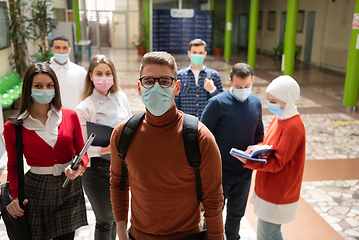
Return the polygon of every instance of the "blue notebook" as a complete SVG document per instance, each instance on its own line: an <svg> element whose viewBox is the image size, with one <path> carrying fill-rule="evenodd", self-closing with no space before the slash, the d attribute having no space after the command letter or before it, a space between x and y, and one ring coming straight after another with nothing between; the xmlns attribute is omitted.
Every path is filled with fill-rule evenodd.
<svg viewBox="0 0 359 240"><path fill-rule="evenodd" d="M230 154L244 158L248 160L260 162L265 163L267 163L266 159L268 156L270 154L276 150L271 148L266 148L255 150L254 150L252 154L245 153L244 151L234 148L232 148L230 152Z"/></svg>

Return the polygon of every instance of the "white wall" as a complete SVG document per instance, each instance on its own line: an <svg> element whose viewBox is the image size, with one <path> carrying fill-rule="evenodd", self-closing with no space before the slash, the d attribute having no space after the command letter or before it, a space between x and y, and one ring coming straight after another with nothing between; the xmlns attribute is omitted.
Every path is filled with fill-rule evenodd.
<svg viewBox="0 0 359 240"><path fill-rule="evenodd" d="M330 56L327 54L330 54L328 50L333 49L332 56L335 51L339 53L346 53L346 57L342 58L341 62L333 63L332 66L338 68L345 69L346 67L347 56L350 48L351 28L356 0L335 0L334 2L331 0L299 0L299 10L304 10L304 15L303 32L296 35L296 45L301 45L302 49L298 59L303 60L304 54L308 12L314 11L316 13L315 18L315 23L312 47L311 62L316 65L326 65L326 60L324 56ZM260 2L259 10L264 12L263 13L262 29L258 31L258 42L257 47L263 52L273 52L273 48L277 46L279 42L280 29L281 13L287 11L287 0L266 0ZM275 30L270 32L267 28L269 11L276 11L276 17Z"/></svg>
<svg viewBox="0 0 359 240"><path fill-rule="evenodd" d="M11 71L11 67L8 58L12 52L12 47L8 48L7 48L0 50L0 67L1 65L0 72L0 77L1 77L5 74L10 72ZM6 2L6 0L0 0L0 2Z"/></svg>
<svg viewBox="0 0 359 240"><path fill-rule="evenodd" d="M5 74L10 72L12 70L10 65L10 61L8 59L10 55L12 52L12 47L0 50L0 67L1 65L0 72L0 77L1 77Z"/></svg>
<svg viewBox="0 0 359 240"><path fill-rule="evenodd" d="M65 0L54 0L52 5L53 7L54 8L67 9L67 1Z"/></svg>
<svg viewBox="0 0 359 240"><path fill-rule="evenodd" d="M322 52L322 46L324 38L325 24L327 13L328 0L316 0L314 5L314 1L310 0L302 0L299 4L299 10L305 10L304 14L303 33L297 33L296 44L303 46L300 54L299 59L303 60L304 54L305 44L305 40L307 28L308 12L315 12L315 22L312 46L311 62L317 65L320 65Z"/></svg>

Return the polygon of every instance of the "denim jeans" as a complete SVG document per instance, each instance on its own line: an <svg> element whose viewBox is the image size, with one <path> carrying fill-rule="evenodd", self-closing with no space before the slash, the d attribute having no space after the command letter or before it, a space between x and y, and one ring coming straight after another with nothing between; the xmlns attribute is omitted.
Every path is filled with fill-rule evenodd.
<svg viewBox="0 0 359 240"><path fill-rule="evenodd" d="M222 181L224 200L228 199L227 202L227 216L225 224L225 233L228 240L236 240L240 239L239 232L240 223L241 219L244 215L246 207L249 192L250 188L252 174L252 170L248 169L244 169L240 172L233 172L223 169L222 170Z"/></svg>
<svg viewBox="0 0 359 240"><path fill-rule="evenodd" d="M114 216L112 211L112 207L110 199L110 185L109 181L110 175L109 167L110 161L95 161L92 157L91 162L91 167L87 168L85 172L82 177L83 186L90 202L96 218L95 236L95 240L115 240L116 236L116 226Z"/></svg>
<svg viewBox="0 0 359 240"><path fill-rule="evenodd" d="M260 219L258 219L257 232L257 240L283 240L283 238L281 230L281 224L278 224L270 223Z"/></svg>

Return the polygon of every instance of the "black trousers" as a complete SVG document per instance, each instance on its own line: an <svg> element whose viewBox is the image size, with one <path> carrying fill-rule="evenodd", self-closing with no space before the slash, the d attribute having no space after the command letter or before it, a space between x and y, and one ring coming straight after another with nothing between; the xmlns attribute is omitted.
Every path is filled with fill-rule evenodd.
<svg viewBox="0 0 359 240"><path fill-rule="evenodd" d="M116 226L114 216L110 199L110 173L109 169L110 165L110 161L99 158L91 158L91 167L87 168L85 172L82 177L83 186L90 202L96 218L95 235L95 240L115 240L116 236Z"/></svg>
<svg viewBox="0 0 359 240"><path fill-rule="evenodd" d="M227 198L227 215L225 225L225 233L228 240L236 240L240 239L239 232L240 223L241 219L244 215L246 207L251 181L252 174L252 170L244 168L241 172L233 172L223 169L222 170L222 183L224 199L225 201Z"/></svg>
<svg viewBox="0 0 359 240"><path fill-rule="evenodd" d="M71 232L66 234L53 238L55 239L52 240L73 240L75 236L75 232Z"/></svg>

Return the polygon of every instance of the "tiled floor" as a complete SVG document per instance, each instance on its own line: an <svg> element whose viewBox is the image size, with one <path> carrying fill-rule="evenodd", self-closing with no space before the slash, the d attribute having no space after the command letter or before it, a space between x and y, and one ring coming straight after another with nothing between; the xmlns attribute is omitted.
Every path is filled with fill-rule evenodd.
<svg viewBox="0 0 359 240"><path fill-rule="evenodd" d="M309 239L330 240L339 239L352 240L359 239L359 112L342 108L342 102L345 74L320 68L304 63L296 62L294 76L301 86L301 97L296 103L303 119L306 129L307 138L306 151L306 163L300 201L295 221L282 226L284 239L297 240ZM129 98L132 113L143 111L145 107L137 93L137 84L139 64L141 59L134 50L119 50L101 49L101 53L110 56L114 61L121 86ZM270 56L258 54L257 59L253 94L258 96L261 100L263 105L263 120L266 129L273 116L266 107L265 89L269 82L280 74L280 61L274 59ZM209 56L206 60L206 65L219 71L225 91L229 86L229 69L236 62L246 62L245 54L238 54L235 60L227 62L222 59ZM242 221L240 233L242 240L256 240L256 226L257 218L253 211L253 206L248 203L245 217ZM83 227L76 232L76 240L93 239L95 221L93 213L89 208L88 213L89 226ZM189 62L186 54L175 55L179 69L187 67ZM7 239L3 223L0 220L0 240ZM13 114L17 111L5 110L5 117ZM87 68L88 62L82 62L83 67ZM97 50L93 50L92 55L100 52ZM84 55L83 60L88 58Z"/></svg>

